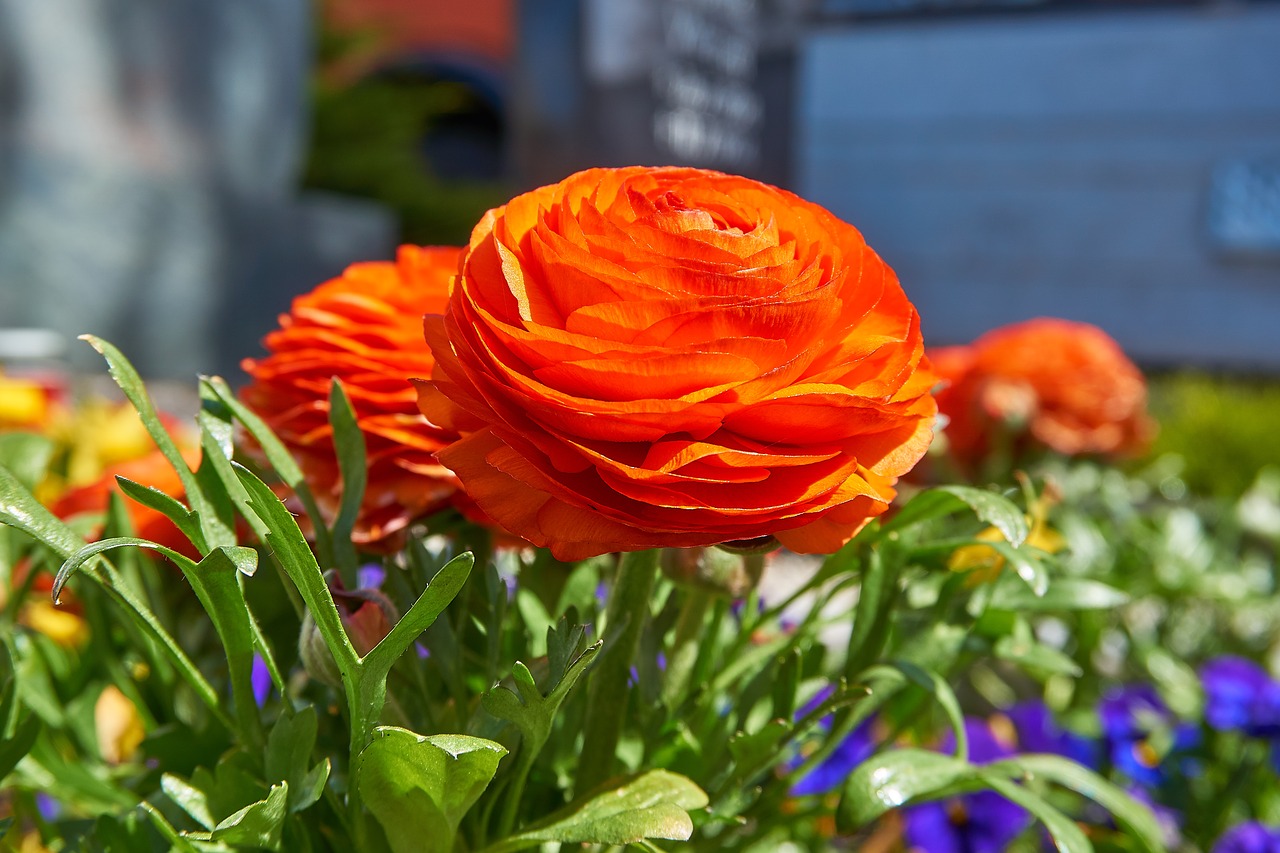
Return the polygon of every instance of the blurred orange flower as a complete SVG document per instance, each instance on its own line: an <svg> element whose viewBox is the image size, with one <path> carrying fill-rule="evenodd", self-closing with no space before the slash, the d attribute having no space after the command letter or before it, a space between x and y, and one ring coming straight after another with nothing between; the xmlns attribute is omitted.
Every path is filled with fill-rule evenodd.
<svg viewBox="0 0 1280 853"><path fill-rule="evenodd" d="M483 511L507 529L569 561L618 550L701 545L772 536L798 552L827 552L838 548L894 498L894 484L926 451L936 410L916 312L890 270L853 227L790 193L740 177L692 168L634 168L589 170L516 198L485 216L475 231L445 314L427 319L426 334L437 361L431 382L420 383L420 407L431 421L464 434L439 454Z"/></svg>
<svg viewBox="0 0 1280 853"><path fill-rule="evenodd" d="M368 485L354 536L363 545L395 546L390 540L412 521L443 507L456 488L456 479L434 459L434 453L456 436L429 423L419 412L410 378L430 376L434 359L422 336L422 315L444 309L461 248L403 246L395 262L371 262L350 266L343 275L294 300L291 312L280 317L280 328L266 336L267 358L245 360L242 365L254 380L242 393L242 399L266 421L297 458L322 510L333 518L341 502L342 486L328 416L331 378L340 378L352 404L367 445Z"/></svg>
<svg viewBox="0 0 1280 853"><path fill-rule="evenodd" d="M160 450L153 449L140 457L108 466L95 481L64 491L50 506L51 512L64 519L87 513L101 514L107 512L111 493L118 490L117 475L161 491L180 501L185 499L185 490L181 480ZM168 547L198 561L201 557L196 549L166 516L150 508L126 498L125 502L135 535ZM183 457L189 466L195 467L199 461L199 451L189 447L183 450Z"/></svg>
<svg viewBox="0 0 1280 853"><path fill-rule="evenodd" d="M944 433L954 456L963 463L974 463L991 449L994 434L1006 429L1038 445L1067 455L1084 454L1119 455L1142 451L1154 434L1154 424L1146 412L1146 387L1144 377L1111 337L1094 325L1042 317L991 331L967 347L950 347L929 351L935 369L946 384L936 394L940 411L949 419Z"/></svg>

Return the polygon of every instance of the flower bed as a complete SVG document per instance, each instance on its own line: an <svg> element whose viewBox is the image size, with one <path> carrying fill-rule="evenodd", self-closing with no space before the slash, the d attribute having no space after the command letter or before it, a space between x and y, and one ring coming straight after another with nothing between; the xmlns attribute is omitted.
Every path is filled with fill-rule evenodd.
<svg viewBox="0 0 1280 853"><path fill-rule="evenodd" d="M195 423L161 414L122 353L93 338L129 404L71 403L48 386L9 376L0 417L0 727L0 832L24 850L214 850L507 851L587 845L718 850L1265 850L1279 841L1273 745L1280 736L1280 684L1268 674L1280 603L1274 588L1280 488L1265 476L1238 499L1197 498L1163 457L1142 457L1154 435L1143 376L1099 328L1044 319L993 332L968 347L927 351L909 295L853 227L787 192L736 177L690 169L595 169L520 196L483 217L466 248L403 248L396 262L361 264L295 301L238 394L219 377L201 378Z"/></svg>

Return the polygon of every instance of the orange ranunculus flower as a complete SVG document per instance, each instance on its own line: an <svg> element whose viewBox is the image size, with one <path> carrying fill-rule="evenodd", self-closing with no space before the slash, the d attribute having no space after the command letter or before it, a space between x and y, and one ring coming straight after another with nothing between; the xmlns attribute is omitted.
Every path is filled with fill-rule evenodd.
<svg viewBox="0 0 1280 853"><path fill-rule="evenodd" d="M429 382L420 383L420 408L432 422L457 429L464 437L438 454L482 510L505 528L569 561L618 550L705 545L772 535L797 552L828 552L840 546L893 499L895 481L918 461L929 443L936 410L916 312L890 270L853 227L790 193L747 179L693 168L593 169L515 198L477 225L445 314L425 321L437 368Z"/></svg>
<svg viewBox="0 0 1280 853"><path fill-rule="evenodd" d="M1155 431L1146 411L1146 388L1143 375L1108 334L1093 325L1043 317L993 330L966 347L949 347L929 351L936 371L946 384L937 394L940 411L950 420L944 431L954 456L964 462L973 462L988 452L993 431L1004 429L1023 434L1032 443L1065 454L1118 455L1142 450Z"/></svg>
<svg viewBox="0 0 1280 853"><path fill-rule="evenodd" d="M294 300L291 312L280 317L280 328L266 336L267 358L244 360L243 367L255 381L241 392L243 400L265 420L295 455L322 510L334 517L340 504L342 488L329 419L330 380L338 377L350 399L367 445L368 483L354 538L366 546L384 543L413 521L442 507L457 488L455 479L435 459L433 454L456 436L431 424L419 413L411 377L430 375L434 358L422 337L422 315L443 310L461 252L461 248L403 246L396 262L370 262L350 266L343 275Z"/></svg>

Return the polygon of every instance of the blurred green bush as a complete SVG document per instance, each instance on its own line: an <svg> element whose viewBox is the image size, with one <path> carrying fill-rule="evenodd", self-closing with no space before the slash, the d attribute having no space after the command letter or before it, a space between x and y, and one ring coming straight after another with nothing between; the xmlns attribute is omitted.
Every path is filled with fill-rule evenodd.
<svg viewBox="0 0 1280 853"><path fill-rule="evenodd" d="M1151 410L1161 426L1152 454L1173 453L1183 458L1181 477L1193 493L1228 498L1239 497L1254 481L1262 467L1280 465L1280 383L1264 377L1237 377L1191 372L1180 372L1150 377Z"/></svg>
<svg viewBox="0 0 1280 853"><path fill-rule="evenodd" d="M435 80L411 73L372 73L360 68L359 56L367 49L367 36L322 29L319 36L317 65L312 84L312 135L303 186L376 200L390 207L401 221L401 241L423 245L461 245L467 243L472 228L486 210L504 202L511 194L501 183L454 180L434 172L426 154L426 140L432 127L472 108L475 95L458 83Z"/></svg>

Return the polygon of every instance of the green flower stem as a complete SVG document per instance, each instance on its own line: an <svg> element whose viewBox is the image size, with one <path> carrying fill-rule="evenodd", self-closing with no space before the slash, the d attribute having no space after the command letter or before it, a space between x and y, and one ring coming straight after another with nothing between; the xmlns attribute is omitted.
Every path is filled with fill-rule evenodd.
<svg viewBox="0 0 1280 853"><path fill-rule="evenodd" d="M675 635L669 656L663 684L662 699L669 708L677 707L687 690L691 675L697 662L704 625L714 599L709 591L700 587L687 587L682 590L684 600L677 619Z"/></svg>
<svg viewBox="0 0 1280 853"><path fill-rule="evenodd" d="M613 635L590 679L582 756L577 783L578 793L592 789L607 779L614 771L617 747L625 719L629 694L627 687L630 667L635 657L643 629L650 612L650 600L657 574L660 550L629 552L622 556L606 610L606 629Z"/></svg>

